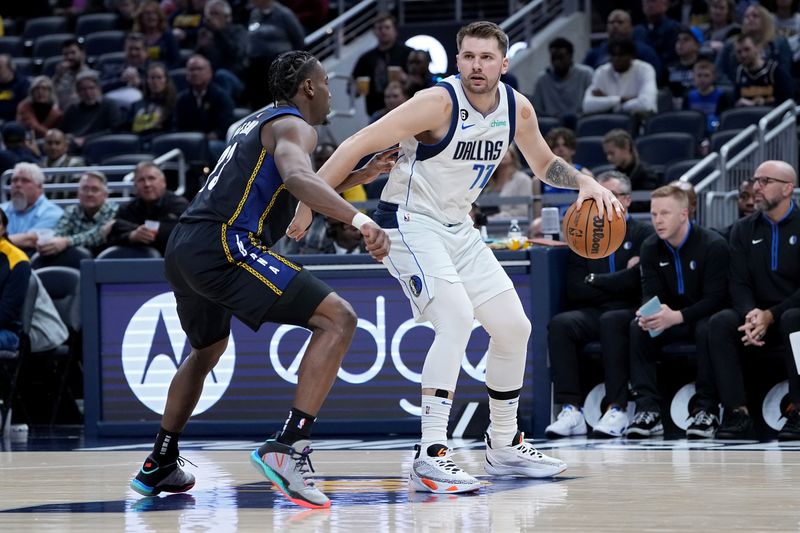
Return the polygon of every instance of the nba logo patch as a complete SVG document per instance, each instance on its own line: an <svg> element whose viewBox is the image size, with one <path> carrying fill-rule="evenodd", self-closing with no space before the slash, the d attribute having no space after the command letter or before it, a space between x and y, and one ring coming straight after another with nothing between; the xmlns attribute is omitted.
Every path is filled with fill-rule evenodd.
<svg viewBox="0 0 800 533"><path fill-rule="evenodd" d="M797 237L796 235L792 235L789 239L789 244L791 245L795 245L797 242Z"/></svg>
<svg viewBox="0 0 800 533"><path fill-rule="evenodd" d="M409 222L410 220L410 213L404 213L403 218L403 219L405 222Z"/></svg>
<svg viewBox="0 0 800 533"><path fill-rule="evenodd" d="M625 243L624 241L623 247L625 250L629 250L632 249L632 245L633 246L631 241L626 241Z"/></svg>
<svg viewBox="0 0 800 533"><path fill-rule="evenodd" d="M691 262L690 260L689 266L691 270L696 270L696 266L697 266L695 261L693 259Z"/></svg>
<svg viewBox="0 0 800 533"><path fill-rule="evenodd" d="M413 275L409 280L408 284L410 290L414 297L418 297L420 295L422 288L422 282L419 276Z"/></svg>

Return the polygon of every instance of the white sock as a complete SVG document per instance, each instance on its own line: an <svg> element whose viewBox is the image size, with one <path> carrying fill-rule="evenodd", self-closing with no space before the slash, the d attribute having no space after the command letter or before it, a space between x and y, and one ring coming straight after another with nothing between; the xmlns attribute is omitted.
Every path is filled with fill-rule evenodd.
<svg viewBox="0 0 800 533"><path fill-rule="evenodd" d="M519 401L519 397L503 400L489 398L490 416L490 425L489 436L491 440L492 449L511 445L514 437L517 431L517 413Z"/></svg>
<svg viewBox="0 0 800 533"><path fill-rule="evenodd" d="M452 404L452 400L440 397L427 395L422 395L421 410L421 425L422 429L421 446L423 452L427 452L427 447L433 444L447 444L447 427Z"/></svg>

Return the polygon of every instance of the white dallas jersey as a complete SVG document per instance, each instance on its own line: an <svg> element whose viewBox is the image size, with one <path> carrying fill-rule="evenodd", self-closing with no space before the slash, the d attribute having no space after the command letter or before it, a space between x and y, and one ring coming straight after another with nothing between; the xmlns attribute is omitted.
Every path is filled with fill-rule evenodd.
<svg viewBox="0 0 800 533"><path fill-rule="evenodd" d="M400 141L400 155L381 194L381 200L396 204L408 211L426 215L446 224L457 224L463 222L474 202L504 156L514 136L516 109L513 89L501 82L497 83L500 101L496 109L485 116L473 108L465 95L460 78L456 76L450 76L436 85L447 89L453 102L451 122L448 132L440 142L430 145L422 143L413 137Z"/></svg>

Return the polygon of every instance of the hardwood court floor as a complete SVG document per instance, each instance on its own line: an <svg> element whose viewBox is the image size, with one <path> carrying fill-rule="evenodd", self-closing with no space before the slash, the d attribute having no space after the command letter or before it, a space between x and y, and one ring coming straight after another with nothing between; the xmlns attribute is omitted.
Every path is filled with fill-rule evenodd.
<svg viewBox="0 0 800 533"><path fill-rule="evenodd" d="M197 441L184 443L182 453L198 466L187 466L197 477L197 484L190 493L142 499L126 486L146 453L149 444L84 447L69 451L0 451L0 532L66 531L175 531L179 532L212 531L364 532L383 531L415 532L614 531L790 531L800 530L800 507L796 493L800 484L800 447L765 443L724 444L711 442L661 441L642 443L575 440L536 444L568 462L570 468L553 480L490 479L477 494L457 496L408 492L405 478L410 462L410 440L383 441L378 446L355 441L320 440L312 457L321 488L332 498L331 510L308 511L289 504L247 463L251 442ZM456 459L472 474L482 473L481 443L466 441Z"/></svg>

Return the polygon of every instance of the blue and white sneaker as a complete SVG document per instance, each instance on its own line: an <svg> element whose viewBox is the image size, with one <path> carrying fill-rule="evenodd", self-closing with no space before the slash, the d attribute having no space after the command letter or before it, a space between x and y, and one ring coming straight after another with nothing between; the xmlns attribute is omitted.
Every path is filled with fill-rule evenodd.
<svg viewBox="0 0 800 533"><path fill-rule="evenodd" d="M614 405L609 408L594 427L592 436L602 438L609 438L620 437L624 435L629 423L627 412Z"/></svg>
<svg viewBox="0 0 800 533"><path fill-rule="evenodd" d="M136 492L144 496L153 496L162 492L179 493L188 491L195 485L195 479L193 475L184 471L181 467L185 465L185 460L179 456L175 462L160 466L152 456L148 456L136 477L131 481L130 486Z"/></svg>
<svg viewBox="0 0 800 533"><path fill-rule="evenodd" d="M330 508L330 499L316 487L313 480L307 476L314 471L309 456L312 452L309 440L296 441L292 446L281 443L274 439L266 440L264 448L266 452L261 456L258 449L253 451L250 456L251 462L257 470L270 480L277 489L292 502L300 506L313 509Z"/></svg>

